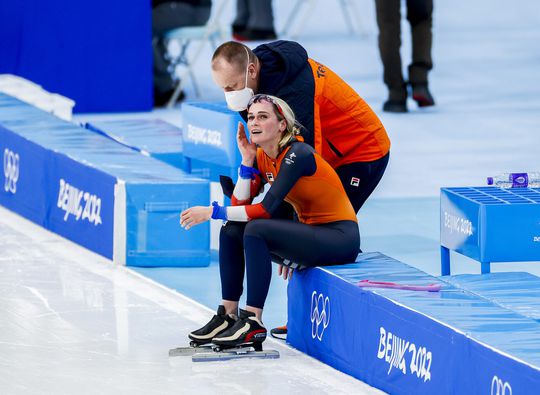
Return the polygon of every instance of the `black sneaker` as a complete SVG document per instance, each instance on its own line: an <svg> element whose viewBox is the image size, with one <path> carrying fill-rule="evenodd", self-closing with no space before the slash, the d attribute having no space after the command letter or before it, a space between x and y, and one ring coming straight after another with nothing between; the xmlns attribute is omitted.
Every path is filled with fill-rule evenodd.
<svg viewBox="0 0 540 395"><path fill-rule="evenodd" d="M211 343L213 338L218 335L222 333L233 326L236 321L232 317L225 313L225 309L223 305L219 305L217 312L207 324L201 328L190 333L188 336L192 341L198 345L201 345Z"/></svg>
<svg viewBox="0 0 540 395"><path fill-rule="evenodd" d="M286 340L287 336L287 325L282 326L271 329L271 331L270 332L272 337L283 340Z"/></svg>
<svg viewBox="0 0 540 395"><path fill-rule="evenodd" d="M240 309L240 315L239 319L232 327L221 333L212 340L213 344L225 347L233 347L245 344L254 344L259 345L266 339L267 331L261 321L257 318L253 312Z"/></svg>
<svg viewBox="0 0 540 395"><path fill-rule="evenodd" d="M434 106L435 102L433 97L429 91L427 83L411 84L412 88L412 97L417 103L419 107L423 107Z"/></svg>
<svg viewBox="0 0 540 395"><path fill-rule="evenodd" d="M233 38L238 41L267 41L276 40L277 36L274 29L252 29L246 28L248 29L233 31Z"/></svg>
<svg viewBox="0 0 540 395"><path fill-rule="evenodd" d="M383 111L387 112L398 113L404 113L408 112L407 106L406 104L406 100L392 100L388 99L383 105Z"/></svg>

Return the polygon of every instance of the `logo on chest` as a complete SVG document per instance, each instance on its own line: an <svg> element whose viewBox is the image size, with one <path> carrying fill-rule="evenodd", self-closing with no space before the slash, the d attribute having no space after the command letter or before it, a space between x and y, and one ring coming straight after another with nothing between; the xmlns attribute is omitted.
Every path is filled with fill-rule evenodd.
<svg viewBox="0 0 540 395"><path fill-rule="evenodd" d="M269 172L266 172L266 177L269 182L273 182L274 180L274 178L273 173Z"/></svg>

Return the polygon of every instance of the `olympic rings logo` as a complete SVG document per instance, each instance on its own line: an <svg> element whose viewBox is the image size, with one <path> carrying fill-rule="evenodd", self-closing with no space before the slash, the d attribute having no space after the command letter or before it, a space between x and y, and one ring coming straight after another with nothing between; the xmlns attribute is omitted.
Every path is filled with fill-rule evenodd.
<svg viewBox="0 0 540 395"><path fill-rule="evenodd" d="M491 387L491 395L512 395L512 390L511 385L507 382L503 382L503 380L499 378L495 375L492 380Z"/></svg>
<svg viewBox="0 0 540 395"><path fill-rule="evenodd" d="M330 319L330 302L328 297L324 297L322 293L319 294L315 291L313 291L311 299L311 312L312 334L313 339L317 338L320 341L322 341L322 337L325 329L328 327Z"/></svg>
<svg viewBox="0 0 540 395"><path fill-rule="evenodd" d="M19 155L10 150L5 148L4 152L3 161L3 167L5 179L4 186L4 190L11 193L16 194L16 184L18 180L19 176Z"/></svg>

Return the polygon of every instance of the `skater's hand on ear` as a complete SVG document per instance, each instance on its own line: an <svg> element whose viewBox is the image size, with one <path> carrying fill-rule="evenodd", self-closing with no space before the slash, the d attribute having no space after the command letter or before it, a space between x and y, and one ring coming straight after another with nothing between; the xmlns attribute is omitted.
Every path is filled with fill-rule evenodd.
<svg viewBox="0 0 540 395"><path fill-rule="evenodd" d="M183 211L180 215L180 225L187 230L194 226L206 221L208 221L211 217L213 209L212 206L207 207L201 206L194 206Z"/></svg>
<svg viewBox="0 0 540 395"><path fill-rule="evenodd" d="M282 277L283 277L284 280L287 280L291 278L293 273L293 269L287 266L283 265L278 265L278 275Z"/></svg>

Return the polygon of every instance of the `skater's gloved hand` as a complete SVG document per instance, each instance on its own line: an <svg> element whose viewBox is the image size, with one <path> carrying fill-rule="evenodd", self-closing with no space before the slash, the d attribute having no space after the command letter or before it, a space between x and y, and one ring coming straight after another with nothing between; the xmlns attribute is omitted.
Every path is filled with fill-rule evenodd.
<svg viewBox="0 0 540 395"><path fill-rule="evenodd" d="M252 167L256 156L256 149L257 151L256 145L248 140L245 129L244 124L239 121L237 131L237 140L238 148L241 154L242 158L242 164L248 167Z"/></svg>
<svg viewBox="0 0 540 395"><path fill-rule="evenodd" d="M278 275L283 277L284 280L287 280L291 278L293 273L293 269L288 266L283 265L279 264L278 267Z"/></svg>
<svg viewBox="0 0 540 395"><path fill-rule="evenodd" d="M180 215L180 225L187 230L194 226L209 220L212 214L213 208L212 206L194 206L183 211Z"/></svg>

